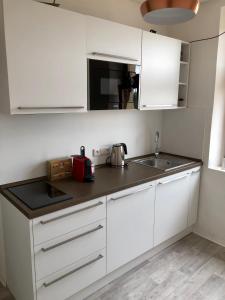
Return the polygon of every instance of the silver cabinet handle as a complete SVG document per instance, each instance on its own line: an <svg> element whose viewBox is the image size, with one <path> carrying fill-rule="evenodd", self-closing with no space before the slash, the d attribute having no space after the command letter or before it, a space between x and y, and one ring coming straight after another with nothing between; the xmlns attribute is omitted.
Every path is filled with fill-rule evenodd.
<svg viewBox="0 0 225 300"><path fill-rule="evenodd" d="M21 107L23 106L19 107L16 109L23 110L28 110L39 109L43 110L58 109L83 109L86 107L82 106L64 106L66 107L61 106L57 107L58 106L52 107L45 107L39 106L41 107L35 106L36 107L28 106Z"/></svg>
<svg viewBox="0 0 225 300"><path fill-rule="evenodd" d="M92 52L91 55L103 56L106 57L110 58L123 59L137 62L138 60L133 58L121 56L108 54L106 53L96 52Z"/></svg>
<svg viewBox="0 0 225 300"><path fill-rule="evenodd" d="M58 220L72 215L88 210L93 209L91 208L95 208L99 206L103 205L103 202L99 202L93 205L88 206L79 210L60 216L44 221L40 221L41 226L42 225L45 225Z"/></svg>
<svg viewBox="0 0 225 300"><path fill-rule="evenodd" d="M112 198L109 200L116 201L123 198L133 195L137 193L139 193L143 191L147 190L153 187L153 185L149 186L146 188L144 188L140 190L139 190L126 194L125 195L114 198Z"/></svg>
<svg viewBox="0 0 225 300"><path fill-rule="evenodd" d="M187 173L186 175L179 177L174 178L174 179L162 182L157 183L160 185L162 185L167 184L175 181L180 180L187 177L188 175Z"/></svg>
<svg viewBox="0 0 225 300"><path fill-rule="evenodd" d="M195 174L200 173L200 170L196 170L198 171L192 171L191 174Z"/></svg>
<svg viewBox="0 0 225 300"><path fill-rule="evenodd" d="M77 268L63 275L56 279L49 282L46 282L42 285L46 288L63 279L71 275L88 266L91 265L100 260L103 258L103 255L99 255L98 257Z"/></svg>
<svg viewBox="0 0 225 300"><path fill-rule="evenodd" d="M147 107L145 108L150 107L177 107L177 105L142 105L142 107Z"/></svg>
<svg viewBox="0 0 225 300"><path fill-rule="evenodd" d="M64 245L80 238L86 236L99 230L103 229L103 227L104 226L100 225L99 226L94 229L93 229L81 234L66 240L58 243L52 246L44 248L41 249L42 252L47 252L56 248L60 246Z"/></svg>

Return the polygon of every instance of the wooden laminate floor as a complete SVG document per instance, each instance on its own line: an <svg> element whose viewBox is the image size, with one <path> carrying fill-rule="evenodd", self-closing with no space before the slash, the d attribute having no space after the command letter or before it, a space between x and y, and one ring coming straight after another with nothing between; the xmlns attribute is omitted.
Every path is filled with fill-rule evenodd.
<svg viewBox="0 0 225 300"><path fill-rule="evenodd" d="M191 234L182 240L171 246L116 280L85 300L225 300L225 248L215 244L194 234ZM8 291L0 285L0 300L14 300Z"/></svg>
<svg viewBox="0 0 225 300"><path fill-rule="evenodd" d="M192 234L161 252L152 258L121 277L94 294L87 300L225 300L225 248L215 244L194 234Z"/></svg>

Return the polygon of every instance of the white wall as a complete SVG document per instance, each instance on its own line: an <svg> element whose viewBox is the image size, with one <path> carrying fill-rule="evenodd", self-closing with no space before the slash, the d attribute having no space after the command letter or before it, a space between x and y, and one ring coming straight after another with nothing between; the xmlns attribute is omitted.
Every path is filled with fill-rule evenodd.
<svg viewBox="0 0 225 300"><path fill-rule="evenodd" d="M144 112L132 111L120 112L116 112L94 112L85 114L29 116L9 116L0 114L0 158L1 162L0 173L0 185L6 183L46 175L46 160L73 154L78 153L81 145L87 145L87 155L91 157L91 149L119 142L123 142L127 143L129 156L135 156L150 153L153 149L154 134L157 129L161 132L162 124L162 114L159 112ZM75 0L59 0L63 8L69 9L145 29L149 29L153 27L145 24L141 16L139 9L139 4L133 0ZM0 279L5 278L1 231L2 233L1 218L1 207L0 210ZM165 28L161 28L160 33L166 33ZM157 30L160 28L154 26Z"/></svg>
<svg viewBox="0 0 225 300"><path fill-rule="evenodd" d="M83 114L53 115L13 116L0 115L0 133L1 165L0 184L3 184L46 175L46 161L55 158L78 153L81 145L87 146L87 156L92 157L92 149L113 144L119 142L123 142L127 143L129 157L146 154L153 150L154 142L154 135L156 130L161 131L162 116L160 112L119 111L111 112L104 111L102 112L94 112Z"/></svg>
<svg viewBox="0 0 225 300"><path fill-rule="evenodd" d="M205 130L205 125L206 117L210 127L210 118L212 111L214 96L216 69L218 39L192 44L190 74L188 105L189 109L182 112L178 111L164 112L163 148L165 148L169 151L185 155L195 156L199 158L203 157L203 146ZM169 35L175 37L189 41L204 38L218 34L220 21L220 1L214 0L201 5L200 11L197 17L187 23L169 27Z"/></svg>
<svg viewBox="0 0 225 300"><path fill-rule="evenodd" d="M217 67L218 39L192 44L189 99L190 108L182 112L165 112L163 120L163 149L166 151L171 151L175 153L199 157L203 159L204 163L204 168L202 177L199 214L199 219L196 230L199 234L217 242L225 246L225 220L224 216L225 208L225 173L208 169L209 151L211 128L211 124L214 101L218 101L218 94L215 90L218 72ZM202 4L199 15L193 20L185 24L171 27L169 31L169 35L189 41L218 34L220 30L220 21L221 7L225 6L225 0L214 0ZM225 39L224 35L221 39Z"/></svg>

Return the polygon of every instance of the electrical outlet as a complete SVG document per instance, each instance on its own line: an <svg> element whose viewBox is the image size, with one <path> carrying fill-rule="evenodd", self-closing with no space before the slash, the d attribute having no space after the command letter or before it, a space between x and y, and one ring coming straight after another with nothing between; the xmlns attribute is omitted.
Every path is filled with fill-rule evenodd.
<svg viewBox="0 0 225 300"><path fill-rule="evenodd" d="M98 149L93 149L93 157L97 157L101 156L100 150Z"/></svg>
<svg viewBox="0 0 225 300"><path fill-rule="evenodd" d="M101 149L100 150L101 156L109 156L111 151L110 152L110 148L103 148Z"/></svg>
<svg viewBox="0 0 225 300"><path fill-rule="evenodd" d="M111 151L110 148L102 148L100 149L93 149L93 157L108 156L109 156Z"/></svg>

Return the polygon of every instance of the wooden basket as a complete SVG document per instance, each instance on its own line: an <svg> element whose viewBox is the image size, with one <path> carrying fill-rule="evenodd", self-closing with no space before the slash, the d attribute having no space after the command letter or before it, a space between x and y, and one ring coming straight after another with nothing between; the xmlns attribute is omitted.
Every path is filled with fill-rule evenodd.
<svg viewBox="0 0 225 300"><path fill-rule="evenodd" d="M57 159L48 161L48 178L50 181L54 181L66 178L72 177L72 159L67 157L68 158Z"/></svg>

